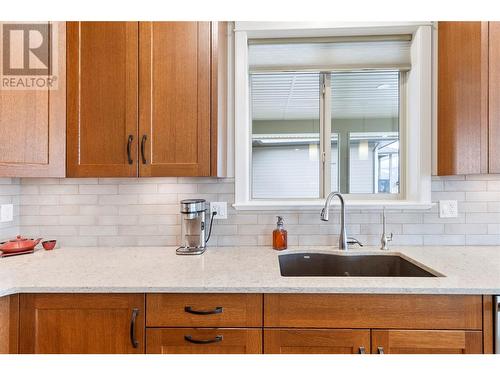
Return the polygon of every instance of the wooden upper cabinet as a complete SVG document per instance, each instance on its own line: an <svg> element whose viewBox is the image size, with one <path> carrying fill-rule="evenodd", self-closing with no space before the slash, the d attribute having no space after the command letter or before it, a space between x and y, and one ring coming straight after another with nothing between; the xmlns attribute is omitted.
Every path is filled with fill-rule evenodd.
<svg viewBox="0 0 500 375"><path fill-rule="evenodd" d="M210 176L211 138L211 22L141 22L139 26L139 86L139 132L141 155L139 174L143 176Z"/></svg>
<svg viewBox="0 0 500 375"><path fill-rule="evenodd" d="M488 22L439 22L438 29L438 175L476 174L488 172Z"/></svg>
<svg viewBox="0 0 500 375"><path fill-rule="evenodd" d="M21 294L20 299L20 353L25 354L123 354L144 353L145 348L144 315L144 294Z"/></svg>
<svg viewBox="0 0 500 375"><path fill-rule="evenodd" d="M370 330L330 329L264 329L264 353L267 354L366 354L370 353Z"/></svg>
<svg viewBox="0 0 500 375"><path fill-rule="evenodd" d="M482 354L482 331L458 331L404 330L372 330L372 342L371 349L373 354Z"/></svg>
<svg viewBox="0 0 500 375"><path fill-rule="evenodd" d="M489 22L489 113L489 173L500 173L500 152L499 148L500 142L500 22Z"/></svg>
<svg viewBox="0 0 500 375"><path fill-rule="evenodd" d="M137 176L138 164L137 122L138 110L137 102L138 88L138 22L67 22L67 63L68 67L67 80L68 87L67 108L68 117L67 124L67 177L94 177Z"/></svg>
<svg viewBox="0 0 500 375"><path fill-rule="evenodd" d="M65 128L66 118L65 105L66 95L65 22L56 22L45 24L52 30L48 34L49 41L44 41L38 52L49 57L49 63L52 67L52 75L57 76L57 86L52 89L45 88L29 89L0 87L0 177L65 177ZM21 43L12 43L13 48L10 52L10 56L26 56ZM3 81L11 78L15 80L27 78L31 80L31 76L18 75L8 76L3 71ZM51 55L48 50L53 44L51 40L53 35L57 35L58 42ZM22 66L26 67L26 60L18 61ZM0 27L4 27L6 23L0 23Z"/></svg>

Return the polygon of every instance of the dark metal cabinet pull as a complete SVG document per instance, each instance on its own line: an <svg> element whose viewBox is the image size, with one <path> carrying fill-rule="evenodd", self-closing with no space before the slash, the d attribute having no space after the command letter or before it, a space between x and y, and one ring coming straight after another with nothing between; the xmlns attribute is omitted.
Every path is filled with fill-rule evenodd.
<svg viewBox="0 0 500 375"><path fill-rule="evenodd" d="M141 152L142 162L143 164L147 164L147 161L145 155L145 144L147 140L147 135L143 135L142 137L141 144Z"/></svg>
<svg viewBox="0 0 500 375"><path fill-rule="evenodd" d="M134 308L132 311L132 315L130 325L130 340L133 347L136 348L138 347L139 343L136 338L135 333L136 319L139 313L139 309L138 308Z"/></svg>
<svg viewBox="0 0 500 375"><path fill-rule="evenodd" d="M184 311L191 314L200 315L207 315L218 314L223 312L223 307L217 307L213 310L203 311L205 310L193 310L191 306L185 306Z"/></svg>
<svg viewBox="0 0 500 375"><path fill-rule="evenodd" d="M191 343L198 344L207 344L220 342L223 340L223 336L221 335L217 335L214 339L210 339L204 340L193 339L191 335L185 335L184 338L187 341Z"/></svg>
<svg viewBox="0 0 500 375"><path fill-rule="evenodd" d="M362 354L366 354L366 351L364 346L360 346L362 347L359 347L359 352L357 353Z"/></svg>
<svg viewBox="0 0 500 375"><path fill-rule="evenodd" d="M133 135L129 135L127 145L127 150L128 164L133 164L133 160L131 154L131 146L134 138Z"/></svg>
<svg viewBox="0 0 500 375"><path fill-rule="evenodd" d="M380 346L376 349L378 350L378 354L384 354L384 348Z"/></svg>

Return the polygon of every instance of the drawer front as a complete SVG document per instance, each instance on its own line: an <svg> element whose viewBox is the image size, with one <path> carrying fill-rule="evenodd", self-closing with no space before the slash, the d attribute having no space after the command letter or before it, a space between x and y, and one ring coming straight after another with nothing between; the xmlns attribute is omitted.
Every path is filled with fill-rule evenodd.
<svg viewBox="0 0 500 375"><path fill-rule="evenodd" d="M205 328L148 328L146 331L146 350L147 354L262 354L262 329L239 329L225 328L221 329Z"/></svg>
<svg viewBox="0 0 500 375"><path fill-rule="evenodd" d="M483 352L482 347L482 331L456 331L450 330L446 331L418 330L372 330L372 353L377 354L480 354Z"/></svg>
<svg viewBox="0 0 500 375"><path fill-rule="evenodd" d="M264 327L314 328L387 328L410 329L459 329L482 330L482 296L439 295L360 295L304 294L265 294L264 299Z"/></svg>
<svg viewBox="0 0 500 375"><path fill-rule="evenodd" d="M269 354L370 354L370 330L328 329L264 329L264 353Z"/></svg>
<svg viewBox="0 0 500 375"><path fill-rule="evenodd" d="M263 299L262 294L148 294L146 298L147 304L147 312L146 321L148 327L262 327Z"/></svg>

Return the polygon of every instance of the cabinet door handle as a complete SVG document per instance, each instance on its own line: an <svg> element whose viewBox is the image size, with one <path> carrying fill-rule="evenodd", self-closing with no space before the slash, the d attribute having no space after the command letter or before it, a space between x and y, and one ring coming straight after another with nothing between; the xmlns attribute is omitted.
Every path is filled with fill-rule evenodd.
<svg viewBox="0 0 500 375"><path fill-rule="evenodd" d="M378 354L384 354L384 348L380 346L376 349L378 350Z"/></svg>
<svg viewBox="0 0 500 375"><path fill-rule="evenodd" d="M138 308L134 308L132 311L132 315L130 325L130 340L133 347L136 348L138 347L139 342L137 341L135 333L136 319L139 313L139 309Z"/></svg>
<svg viewBox="0 0 500 375"><path fill-rule="evenodd" d="M131 156L131 146L134 138L133 135L129 135L127 145L127 151L128 163L129 165L133 164L133 160Z"/></svg>
<svg viewBox="0 0 500 375"><path fill-rule="evenodd" d="M145 155L145 144L147 140L147 135L143 135L142 137L141 144L141 152L142 162L143 164L147 164L147 161Z"/></svg>
<svg viewBox="0 0 500 375"><path fill-rule="evenodd" d="M366 354L366 350L364 346L363 346L359 347L358 355L359 354Z"/></svg>
<svg viewBox="0 0 500 375"><path fill-rule="evenodd" d="M223 312L223 307L215 307L215 309L213 310L193 310L191 306L185 306L184 311L191 314L200 315L207 315L218 314Z"/></svg>
<svg viewBox="0 0 500 375"><path fill-rule="evenodd" d="M187 341L191 343L198 344L207 344L220 342L223 340L223 336L221 335L217 335L214 339L210 339L204 340L193 339L191 335L185 335L184 338Z"/></svg>

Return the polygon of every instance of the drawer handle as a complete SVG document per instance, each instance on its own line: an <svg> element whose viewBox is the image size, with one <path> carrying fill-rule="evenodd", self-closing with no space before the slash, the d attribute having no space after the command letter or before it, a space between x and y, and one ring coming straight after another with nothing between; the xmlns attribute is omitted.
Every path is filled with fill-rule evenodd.
<svg viewBox="0 0 500 375"><path fill-rule="evenodd" d="M187 341L194 344L207 344L220 342L223 340L223 336L221 335L217 335L214 339L210 339L204 340L193 339L191 335L185 335L184 338Z"/></svg>
<svg viewBox="0 0 500 375"><path fill-rule="evenodd" d="M359 346L359 350L358 354L366 354L366 351L364 346L361 346L360 348Z"/></svg>
<svg viewBox="0 0 500 375"><path fill-rule="evenodd" d="M135 331L136 331L135 326L136 328L136 319L139 313L139 309L138 308L134 308L132 311L132 315L130 325L130 339L131 343L134 348L137 348L139 343L138 342L136 338Z"/></svg>
<svg viewBox="0 0 500 375"><path fill-rule="evenodd" d="M218 314L223 312L223 307L217 307L213 310L193 310L191 306L185 306L184 311L191 314L200 315L207 315Z"/></svg>
<svg viewBox="0 0 500 375"><path fill-rule="evenodd" d="M134 138L133 135L129 135L127 145L127 154L128 164L131 165L133 164L133 160L131 154L131 146Z"/></svg>
<svg viewBox="0 0 500 375"><path fill-rule="evenodd" d="M147 139L147 135L143 135L141 142L141 152L142 162L143 164L147 164L147 161L145 155L145 144Z"/></svg>
<svg viewBox="0 0 500 375"><path fill-rule="evenodd" d="M384 354L384 348L380 346L376 349L378 350L378 354Z"/></svg>

